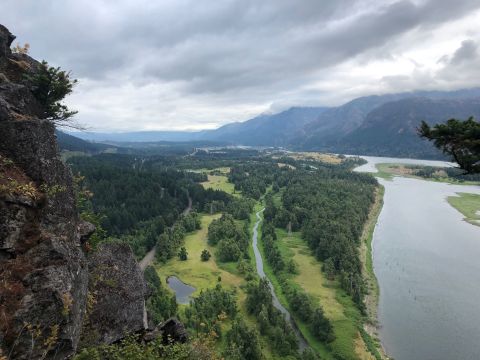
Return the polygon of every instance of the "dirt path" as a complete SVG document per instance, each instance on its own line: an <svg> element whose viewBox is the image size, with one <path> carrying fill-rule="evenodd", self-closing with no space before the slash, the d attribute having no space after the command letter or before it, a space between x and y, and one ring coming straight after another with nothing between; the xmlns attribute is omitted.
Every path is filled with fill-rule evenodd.
<svg viewBox="0 0 480 360"><path fill-rule="evenodd" d="M142 271L144 271L146 267L152 263L154 259L156 251L156 246L154 246L145 256L139 263L139 265ZM188 204L187 208L183 211L182 216L187 216L190 212L192 208L192 200L190 196L188 198Z"/></svg>

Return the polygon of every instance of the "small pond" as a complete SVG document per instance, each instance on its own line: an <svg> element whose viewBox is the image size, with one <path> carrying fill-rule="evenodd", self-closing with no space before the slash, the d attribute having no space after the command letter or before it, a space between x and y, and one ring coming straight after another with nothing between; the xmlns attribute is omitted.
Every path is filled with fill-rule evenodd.
<svg viewBox="0 0 480 360"><path fill-rule="evenodd" d="M190 296L196 289L196 288L187 284L183 283L180 279L175 276L169 276L167 279L167 283L170 289L172 289L175 293L177 303L182 304L189 304L190 300L191 300Z"/></svg>

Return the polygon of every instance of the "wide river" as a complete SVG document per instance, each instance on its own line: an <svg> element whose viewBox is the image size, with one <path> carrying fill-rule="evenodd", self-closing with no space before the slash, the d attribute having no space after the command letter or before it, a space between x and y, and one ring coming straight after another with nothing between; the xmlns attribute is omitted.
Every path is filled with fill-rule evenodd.
<svg viewBox="0 0 480 360"><path fill-rule="evenodd" d="M480 187L456 185L399 177L395 177L392 181L378 179L385 188L384 203L373 237L373 256L374 270L380 286L380 296L378 314L380 326L380 338L387 353L397 360L427 360L480 359L480 228L463 221L463 216L445 200L457 192L480 193ZM387 158L363 157L369 162L355 170L375 172L375 163L407 163L446 166L444 162Z"/></svg>

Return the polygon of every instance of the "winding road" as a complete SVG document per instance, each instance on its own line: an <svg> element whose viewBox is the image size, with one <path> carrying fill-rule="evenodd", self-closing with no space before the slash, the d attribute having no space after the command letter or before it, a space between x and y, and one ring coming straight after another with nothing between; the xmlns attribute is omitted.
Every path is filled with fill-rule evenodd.
<svg viewBox="0 0 480 360"><path fill-rule="evenodd" d="M260 214L266 209L262 209L256 213L257 220L253 228L252 239L257 271L258 275L262 278L267 279L270 289L272 296L273 303L274 307L284 314L286 319L291 325L293 329L298 340L300 352L309 347L308 343L300 331L295 321L289 312L280 302L277 296L276 296L274 288L264 271L263 260L260 252L258 246L258 228L262 220Z"/></svg>

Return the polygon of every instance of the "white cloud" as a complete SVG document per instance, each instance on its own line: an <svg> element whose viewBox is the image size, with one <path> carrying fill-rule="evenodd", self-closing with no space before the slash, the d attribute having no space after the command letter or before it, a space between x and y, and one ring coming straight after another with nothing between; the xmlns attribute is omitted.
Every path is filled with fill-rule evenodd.
<svg viewBox="0 0 480 360"><path fill-rule="evenodd" d="M476 0L418 0L382 1L342 0L293 2L289 0L225 0L206 3L192 0L160 1L134 0L82 2L67 0L61 2L16 0L3 0L0 20L23 42L31 43L32 56L72 70L81 82L67 102L79 111L78 121L96 130L137 130L150 129L169 130L211 128L232 121L242 120L267 111L278 111L293 105L337 105L356 96L421 89L450 89L480 85L478 62L478 28L480 3Z"/></svg>

